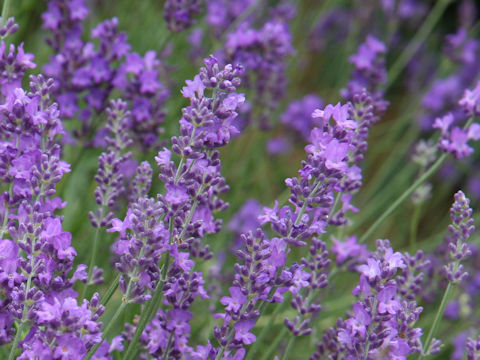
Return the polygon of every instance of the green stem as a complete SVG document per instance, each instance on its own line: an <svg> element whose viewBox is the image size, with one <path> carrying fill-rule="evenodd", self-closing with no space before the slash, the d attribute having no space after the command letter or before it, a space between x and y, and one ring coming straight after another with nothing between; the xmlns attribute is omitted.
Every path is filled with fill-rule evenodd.
<svg viewBox="0 0 480 360"><path fill-rule="evenodd" d="M415 251L416 247L417 234L418 230L418 226L420 218L421 210L421 204L414 204L414 208L411 222L410 231L409 246L412 253Z"/></svg>
<svg viewBox="0 0 480 360"><path fill-rule="evenodd" d="M10 209L9 205L7 201L5 201L4 206L5 206L5 210L2 227L1 226L0 233L0 238L3 239L3 236L7 228ZM9 189L10 199L13 191L13 181L9 186Z"/></svg>
<svg viewBox="0 0 480 360"><path fill-rule="evenodd" d="M95 265L97 252L98 252L99 238L100 226L99 223L95 233L93 247L88 270L88 274L87 281L83 289L82 296L81 298L84 299L86 298L88 287L89 286L92 279L93 271L93 269Z"/></svg>
<svg viewBox="0 0 480 360"><path fill-rule="evenodd" d="M100 305L106 306L112 296L118 287L120 276L119 274L118 274L110 286L107 291L102 298L100 303L102 304Z"/></svg>
<svg viewBox="0 0 480 360"><path fill-rule="evenodd" d="M266 326L264 326L262 330L257 337L257 339L248 352L245 360L252 360L255 356L259 349L262 344L263 340L269 331L271 332L273 324L278 314L287 307L288 303L289 302L285 301L278 305L275 309L270 318Z"/></svg>
<svg viewBox="0 0 480 360"><path fill-rule="evenodd" d="M292 349L295 342L296 337L294 336L290 336L290 338L287 344L285 351L283 355L282 360L287 360L289 359L289 355Z"/></svg>
<svg viewBox="0 0 480 360"><path fill-rule="evenodd" d="M370 341L370 337L373 329L373 325L372 323L367 331L366 337L365 337L367 340L367 342L364 349L364 354L363 358L366 359L368 358L368 355L371 343ZM377 315L377 305L378 301L376 297L375 296L372 308L372 321Z"/></svg>
<svg viewBox="0 0 480 360"><path fill-rule="evenodd" d="M272 354L277 350L279 345L286 335L288 331L288 329L284 326L283 326L281 331L278 335L275 340L268 349L263 355L260 359L261 360L266 360L271 359Z"/></svg>
<svg viewBox="0 0 480 360"><path fill-rule="evenodd" d="M396 150L389 154L383 162L379 169L375 171L374 176L366 189L363 196L370 200L373 196L378 194L380 190L384 188L385 184L394 171L393 170L398 167L402 160L404 155L407 151L411 144L411 142L405 140L414 139L418 131L417 127L415 125L406 130L399 128L398 130L406 135L398 139L391 139L390 144L397 140L400 145L394 149ZM411 120L411 116L405 117ZM371 157L375 159L375 156Z"/></svg>
<svg viewBox="0 0 480 360"><path fill-rule="evenodd" d="M388 88L393 84L409 62L427 38L442 16L447 7L452 0L438 0L419 30L392 66L388 73L386 87Z"/></svg>
<svg viewBox="0 0 480 360"><path fill-rule="evenodd" d="M221 346L221 347L215 358L215 360L219 360L223 358L222 357L226 348L230 343L234 335L234 331L231 331L234 329L231 329L227 339L227 343L225 346Z"/></svg>
<svg viewBox="0 0 480 360"><path fill-rule="evenodd" d="M367 230L362 236L359 240L359 243L364 243L374 232L382 223L385 219L393 213L412 193L435 173L443 164L446 160L448 155L444 153L437 160L420 178L405 191L401 194L399 198L383 212L380 216Z"/></svg>
<svg viewBox="0 0 480 360"><path fill-rule="evenodd" d="M416 181L389 207L385 210L382 214L367 230L359 240L359 243L364 243L390 214L394 212L403 202L406 199L420 186L427 180L441 167L448 157L448 153L443 153L431 167ZM471 116L463 127L463 129L467 129L473 122L475 118Z"/></svg>
<svg viewBox="0 0 480 360"><path fill-rule="evenodd" d="M18 346L19 340L20 342L20 337L23 331L24 327L24 323L22 322L17 329L17 331L14 340L12 344L12 347L9 354L8 359L9 360L13 360L15 357L15 353Z"/></svg>
<svg viewBox="0 0 480 360"><path fill-rule="evenodd" d="M4 0L2 9L1 18L1 25L3 26L6 22L10 7L11 0Z"/></svg>
<svg viewBox="0 0 480 360"><path fill-rule="evenodd" d="M113 328L114 324L115 325L117 318L118 320L125 309L127 305L127 301L122 301L121 305L119 307L115 313L107 326L103 332L102 335L101 341L96 344L88 353L85 359L86 360L88 360L92 357L103 342L103 341Z"/></svg>
<svg viewBox="0 0 480 360"><path fill-rule="evenodd" d="M330 220L332 216L333 216L336 209L339 203L341 198L342 192L338 192L335 197L334 204L333 204L330 212L328 216L328 220Z"/></svg>
<svg viewBox="0 0 480 360"><path fill-rule="evenodd" d="M418 356L417 360L422 360L425 356L427 351L428 351L432 341L434 337L447 304L448 299L453 288L452 282L449 282L443 296L439 307L436 314L431 328L427 336L427 338L422 351Z"/></svg>
<svg viewBox="0 0 480 360"><path fill-rule="evenodd" d="M22 313L22 318L19 326L17 329L10 353L9 352L8 360L14 360L14 355L24 329L27 318L27 314L28 312L26 303L24 305ZM25 299L26 299L31 287L32 279L34 275L33 264L33 256L31 256L30 261L30 265L32 269L27 279L27 282L25 290ZM36 242L32 242L31 249L32 247L32 254Z"/></svg>
<svg viewBox="0 0 480 360"><path fill-rule="evenodd" d="M153 316L160 303L164 283L168 272L170 256L166 252L166 258L164 266L162 273L162 278L158 282L157 286L154 291L153 297L147 305L142 313L138 324L134 334L130 342L124 357L124 360L134 359L137 351L136 345L139 341L140 337L149 321Z"/></svg>

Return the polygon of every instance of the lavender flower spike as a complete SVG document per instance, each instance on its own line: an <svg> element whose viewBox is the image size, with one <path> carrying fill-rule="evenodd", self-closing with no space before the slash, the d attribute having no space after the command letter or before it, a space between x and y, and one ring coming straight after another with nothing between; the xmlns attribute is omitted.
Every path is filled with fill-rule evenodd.
<svg viewBox="0 0 480 360"><path fill-rule="evenodd" d="M454 195L455 200L450 210L450 215L452 223L449 227L450 236L447 240L450 253L451 261L441 269L448 282L441 303L438 309L434 320L423 346L423 350L419 357L419 360L423 359L427 355L439 348L440 342L434 338L436 332L445 309L454 285L464 280L468 275L461 262L471 255L471 251L467 241L475 229L472 214L472 210L469 206L470 201L461 190Z"/></svg>
<svg viewBox="0 0 480 360"><path fill-rule="evenodd" d="M172 137L172 148L160 151L155 159L160 168L159 178L165 185L165 193L157 196L157 201L144 196L131 206L123 223L117 219L114 231L121 232L113 250L121 257L116 266L122 275L119 285L127 301L143 302L153 296L144 313L152 312L153 320L148 324L149 318L143 314L135 331L129 331L128 337L131 341L126 354L126 359L133 358L138 340L148 349L151 345L146 339L157 336L155 327L163 326L168 340L163 344L150 348L150 352L166 357L172 354L185 354L190 350L185 346L188 339L186 332L191 315L187 310L196 297L207 297L203 287L204 280L201 273L193 272L194 262L193 258L208 259L212 256L208 245L203 247L201 240L206 234L219 232L222 222L214 219L214 213L226 209L228 205L218 197L229 189L220 173L221 165L217 148L228 144L233 134L239 132L234 123L238 110L245 98L236 92L243 70L240 66L226 65L222 70L214 57L205 59L205 65L194 79L186 81L187 85L182 90L182 95L190 100L190 105L182 109L182 117L180 121L180 136ZM157 311L162 294L169 309ZM169 319L175 319L183 323L182 327L173 326ZM162 270L159 264L162 256L164 260ZM146 223L141 217L150 216ZM176 157L180 159L177 164L172 160Z"/></svg>
<svg viewBox="0 0 480 360"><path fill-rule="evenodd" d="M105 228L111 225L113 214L113 209L118 198L125 192L124 184L124 176L121 170L130 158L131 153L125 150L132 144L127 128L130 117L130 113L127 109L127 104L121 100L111 100L110 107L106 109L107 117L107 123L106 130L109 132L105 139L107 146L107 151L102 153L99 157L99 165L97 175L94 177L98 185L95 191L95 197L98 207L95 212L90 211L89 215L92 226L96 228L88 275L88 281L84 289L83 295L86 295L87 287L92 284L103 282L102 273L104 271L95 267L95 262L99 244L100 228Z"/></svg>
<svg viewBox="0 0 480 360"><path fill-rule="evenodd" d="M168 0L165 2L164 13L164 17L167 24L168 29L173 32L180 32L192 26L195 22L193 17L201 12L202 0Z"/></svg>

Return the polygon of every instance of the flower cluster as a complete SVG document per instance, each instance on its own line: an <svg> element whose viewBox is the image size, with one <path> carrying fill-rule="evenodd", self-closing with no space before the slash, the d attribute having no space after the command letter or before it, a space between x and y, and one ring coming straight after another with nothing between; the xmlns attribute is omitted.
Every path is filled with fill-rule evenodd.
<svg viewBox="0 0 480 360"><path fill-rule="evenodd" d="M155 159L161 171L159 177L165 185L166 192L158 196L157 200L143 196L131 205L124 220L114 219L112 231L119 232L120 236L114 245L114 252L121 257L116 265L121 274L119 285L124 295L124 302L143 302L151 299L151 293L160 283L166 305L172 306L170 312L159 311L145 331L147 338L145 345L151 355L183 354L190 349L186 345L188 324L184 326L170 324L190 320L191 315L187 310L196 297L208 297L202 285L204 281L201 273L192 271L195 262L190 257L207 259L211 257L208 246L202 247L200 239L208 234L218 232L222 222L214 220L214 213L226 209L227 205L217 196L228 189L221 174L218 147L226 145L237 130L233 124L239 107L244 101L244 96L235 92L240 83L241 68L228 65L221 70L215 57L205 58L205 67L201 68L200 73L182 89L182 94L190 100L190 105L183 109L180 124L181 135L172 138L172 150L163 149ZM164 344L152 343L160 330L169 334L169 340ZM181 158L177 165L172 160L172 152ZM162 269L158 266L163 254L167 254ZM169 322L165 319L179 316ZM142 184L150 183L147 178ZM171 256L173 263L169 264Z"/></svg>
<svg viewBox="0 0 480 360"><path fill-rule="evenodd" d="M176 32L180 32L192 26L195 22L193 17L201 12L202 0L166 0L164 8L164 16L167 26L170 31Z"/></svg>
<svg viewBox="0 0 480 360"><path fill-rule="evenodd" d="M384 92L378 89L379 85L385 83L386 79L386 72L384 56L387 50L385 45L379 40L373 36L369 35L364 43L359 46L357 53L351 56L349 60L353 64L355 69L346 89L342 90L342 96L346 99L352 100L356 94L360 94L365 89L373 99L375 111L378 113L384 112L389 103L383 100Z"/></svg>
<svg viewBox="0 0 480 360"><path fill-rule="evenodd" d="M331 262L325 243L317 239L312 239L308 257L301 260L305 269L304 278L299 280L308 282L303 284L302 289L298 289L294 288L290 290L293 295L291 304L294 309L300 313L292 320L285 318L285 326L296 336L307 335L311 334L312 330L309 326L315 316L321 309L321 305L314 302L321 289L325 288L328 284L328 270Z"/></svg>
<svg viewBox="0 0 480 360"><path fill-rule="evenodd" d="M62 229L62 217L55 213L66 205L59 197L55 197L57 184L70 169L70 165L61 159L61 138L64 133L57 105L51 102L52 89L55 81L39 76L30 78L30 91L26 92L18 86L27 67L33 57L24 53L20 47L17 56L12 60L20 62L5 73L11 80L2 89L5 98L0 106L1 125L1 163L2 193L0 241L3 252L0 266L2 293L1 315L2 319L2 343L13 341L12 354L21 346L22 358L27 359L41 354L45 357L61 357L65 354L84 356L87 350L100 341L101 324L98 320L104 309L99 303L99 295L95 294L90 302L84 299L81 305L77 304L76 295L72 287L77 280L86 281L86 265L79 265L70 277L76 252L71 245L71 234ZM16 26L9 20L5 33L11 32ZM18 324L16 330L12 327L15 320ZM11 56L15 51L12 46Z"/></svg>
<svg viewBox="0 0 480 360"><path fill-rule="evenodd" d="M235 64L242 64L245 68L245 86L256 94L253 104L258 114L252 108L250 116L262 127L269 127L268 119L271 112L276 109L280 100L284 97L287 84L285 74L288 56L293 54L291 35L286 22L279 19L265 23L263 27L259 30L248 27L246 23L227 35L224 52L225 60Z"/></svg>
<svg viewBox="0 0 480 360"><path fill-rule="evenodd" d="M420 119L420 124L423 129L429 129L434 122L436 118L448 112L452 114L455 120L460 120L464 115L458 101L465 89L475 85L474 80L479 71L474 59L479 55L480 47L478 41L469 37L468 32L463 26L457 32L446 36L445 41L444 51L448 59L459 69L445 77L441 77L435 78L430 87L422 99L422 106L424 109L424 113Z"/></svg>
<svg viewBox="0 0 480 360"><path fill-rule="evenodd" d="M214 30L217 36L224 33L231 25L233 23L244 14L245 10L251 8L249 7L254 6L255 0L241 0L233 2L226 0L207 0L206 3L207 13L206 18L208 23ZM248 19L244 19L244 21L248 21Z"/></svg>
<svg viewBox="0 0 480 360"><path fill-rule="evenodd" d="M308 140L311 130L318 125L315 118L311 116L314 110L321 108L323 105L322 99L316 95L310 94L298 100L291 102L286 110L281 117L282 124L296 131L303 139Z"/></svg>
<svg viewBox="0 0 480 360"><path fill-rule="evenodd" d="M233 247L235 250L240 248L243 244L241 235L255 230L260 226L260 222L258 218L262 213L262 206L256 199L250 199L245 202L241 208L232 218L228 225L228 229L233 232L234 232L235 236Z"/></svg>
<svg viewBox="0 0 480 360"><path fill-rule="evenodd" d="M162 107L168 93L158 79L160 72L159 68L160 64L154 51L146 52L144 59L134 52L130 52L130 46L127 42L127 35L119 31L117 18L107 20L97 25L91 32L91 42L83 42L83 24L88 14L88 9L83 0L57 0L49 2L47 11L43 14L44 28L52 32L47 42L55 52L43 69L46 74L54 78L56 82L56 99L59 104L61 116L65 118L81 119L81 127L74 130L73 135L84 140L92 140L98 131L96 139L97 143L102 140L102 127L97 118L108 107L108 98L114 89L120 90L122 99L128 100L133 115L128 124L142 146L147 147L154 145L161 130L159 126L164 120L165 113ZM98 48L94 44L93 40L98 40ZM83 103L88 105L85 109Z"/></svg>
<svg viewBox="0 0 480 360"><path fill-rule="evenodd" d="M377 251L372 253L365 264L358 266L360 277L359 285L353 291L359 300L353 305L351 315L345 320L339 319L336 327L326 333L316 352L310 359L320 359L326 357L338 359L346 358L365 359L381 359L385 358L400 359L406 359L407 355L421 351L420 337L423 330L414 327L422 310L413 299L407 297L400 289L404 277L403 272L407 267L404 256L398 252L394 252L387 240L377 240ZM401 275L396 274L401 271ZM398 281L399 276L402 280Z"/></svg>
<svg viewBox="0 0 480 360"><path fill-rule="evenodd" d="M462 129L460 126L454 126L455 120L454 116L450 113L436 119L432 127L441 131L441 136L438 141L439 148L444 152L453 154L458 159L466 157L473 153L473 149L468 144L469 140L480 140L480 125L477 123L471 123L471 122L478 112L477 108L480 100L476 94L480 89L480 81L476 86L474 90L466 90L463 97L459 102L463 109L465 114L471 118Z"/></svg>
<svg viewBox="0 0 480 360"><path fill-rule="evenodd" d="M22 80L27 70L37 67L33 60L34 58L33 54L25 53L23 43L16 47L11 43L8 47L5 40L8 36L13 34L18 30L18 26L15 22L13 18L9 18L0 29L0 35L1 39L0 48L0 76L1 94L4 100L16 88L20 88Z"/></svg>
<svg viewBox="0 0 480 360"><path fill-rule="evenodd" d="M168 0L154 6L80 0L54 0L29 5L28 27L20 29L8 13L18 11L18 5L8 0L3 4L0 34L0 355L4 359L87 360L140 359L245 360L289 357L338 360L424 359L428 356L480 359L478 304L480 300L480 247L476 244L473 210L461 187L468 181L480 193L473 140L480 140L480 95L476 3L468 0L453 4L447 0L425 3L418 0L374 0L360 3L239 0ZM455 186L449 231L443 242L434 229L444 220L448 177ZM43 29L47 46L45 63L35 64L32 49L39 49L38 35L29 34L38 27ZM160 46L147 25L158 20L160 15L166 31ZM445 37L437 28L451 24L457 14L456 32ZM101 14L121 9L132 13L106 19ZM409 158L414 164L404 163L405 151L414 146ZM340 92L341 102L324 102ZM289 166L302 157L298 172ZM381 118L386 120L370 135L372 128ZM426 138L432 126L441 133ZM133 30L130 42L122 26ZM176 113L178 123L164 124ZM377 234L390 240L369 241ZM387 114L388 99L396 103ZM411 119L419 117L421 129ZM81 264L90 255L89 266Z"/></svg>
<svg viewBox="0 0 480 360"><path fill-rule="evenodd" d="M475 229L472 217L472 210L469 206L470 201L465 196L463 192L459 190L454 197L455 201L450 210L450 216L453 223L449 226L450 236L448 239L448 248L449 248L452 261L445 265L443 270L449 282L456 283L460 282L465 279L469 274L465 272L461 262L472 255L466 240L468 239Z"/></svg>

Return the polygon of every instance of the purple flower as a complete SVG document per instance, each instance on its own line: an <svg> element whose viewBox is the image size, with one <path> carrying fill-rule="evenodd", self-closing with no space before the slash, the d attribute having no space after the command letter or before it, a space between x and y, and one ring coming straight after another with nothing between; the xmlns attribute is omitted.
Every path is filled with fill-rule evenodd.
<svg viewBox="0 0 480 360"><path fill-rule="evenodd" d="M480 109L480 80L473 90L467 89L465 91L462 98L459 101L459 105L462 106L469 116L479 115Z"/></svg>
<svg viewBox="0 0 480 360"><path fill-rule="evenodd" d="M112 219L112 221L111 228L106 230L108 232L119 232L121 236L125 236L127 230L132 228L131 227L130 217L132 213L130 209L129 208L126 215L124 220L122 221L118 219Z"/></svg>
<svg viewBox="0 0 480 360"><path fill-rule="evenodd" d="M454 118L452 114L448 112L448 114L442 117L437 118L434 123L432 127L436 129L440 129L443 136L444 135L448 134L450 127L454 122Z"/></svg>
<svg viewBox="0 0 480 360"><path fill-rule="evenodd" d="M63 335L57 339L57 347L56 347L53 355L57 358L64 360L73 360L84 357L86 354L86 349L84 343L79 339L71 335Z"/></svg>
<svg viewBox="0 0 480 360"><path fill-rule="evenodd" d="M226 310L229 311L237 312L240 310L241 306L245 304L246 302L246 298L245 296L239 287L230 287L229 289L231 296L232 297L222 297L220 301L222 304L226 306Z"/></svg>
<svg viewBox="0 0 480 360"><path fill-rule="evenodd" d="M235 340L243 342L246 346L256 341L256 336L248 331L254 327L256 321L252 320L241 320L234 325L235 333Z"/></svg>
<svg viewBox="0 0 480 360"><path fill-rule="evenodd" d="M171 184L166 184L165 187L167 190L167 192L165 196L165 199L169 202L177 205L186 202L189 198L189 197L184 186Z"/></svg>
<svg viewBox="0 0 480 360"><path fill-rule="evenodd" d="M394 299L396 294L397 290L396 286L392 285L388 285L379 292L377 297L379 301L378 306L378 312L381 314L387 313L391 314L395 314L400 307L399 303Z"/></svg>
<svg viewBox="0 0 480 360"><path fill-rule="evenodd" d="M370 325L372 319L368 312L366 311L361 303L355 303L353 306L353 311L354 317L348 319L345 323L350 332L350 335L353 336L357 334L362 338L365 338L367 326Z"/></svg>
<svg viewBox="0 0 480 360"><path fill-rule="evenodd" d="M174 258L175 262L176 265L186 272L189 272L192 267L193 267L194 263L192 260L189 260L189 253L183 252L179 252L176 245L172 245L171 251L170 253L173 258Z"/></svg>
<svg viewBox="0 0 480 360"><path fill-rule="evenodd" d="M0 240L0 266L3 271L9 274L15 273L17 268L18 256L18 245L12 241L7 239L3 239L5 240Z"/></svg>
<svg viewBox="0 0 480 360"><path fill-rule="evenodd" d="M467 242L466 242L474 231L475 230L474 221L472 217L472 209L469 207L470 201L461 190L454 195L454 202L450 210L450 215L452 223L449 227L450 237L446 239L450 257L450 260L442 269L444 275L450 283L459 283L466 279L468 275L461 263L466 259L472 255L472 251Z"/></svg>
<svg viewBox="0 0 480 360"><path fill-rule="evenodd" d="M284 125L296 131L307 141L310 133L314 126L318 125L317 117L311 115L315 109L318 109L323 106L323 100L316 95L310 94L298 100L291 102L286 111L281 115L281 120Z"/></svg>
<svg viewBox="0 0 480 360"><path fill-rule="evenodd" d="M167 328L170 330L174 330L177 332L182 333L189 332L190 328L188 323L193 316L191 312L178 309L175 309L171 311L170 310L169 315L171 320L167 324Z"/></svg>
<svg viewBox="0 0 480 360"><path fill-rule="evenodd" d="M164 149L164 150L158 152L158 154L155 158L155 160L159 166L169 165L171 157L171 151L165 148Z"/></svg>
<svg viewBox="0 0 480 360"><path fill-rule="evenodd" d="M374 281L375 279L381 275L381 272L378 261L372 258L367 259L367 264L362 265L358 266L358 271L360 272L367 277L370 281Z"/></svg>
<svg viewBox="0 0 480 360"><path fill-rule="evenodd" d="M395 271L397 268L404 269L406 266L403 260L403 256L400 252L396 252L394 253L392 248L388 248L384 256L384 262L386 266L386 268L390 271Z"/></svg>
<svg viewBox="0 0 480 360"><path fill-rule="evenodd" d="M347 260L351 258L360 257L360 258L369 253L366 249L366 245L362 245L358 244L356 236L352 236L345 239L347 240L342 242L334 238L333 239L333 245L331 250L336 256L337 265L341 266Z"/></svg>
<svg viewBox="0 0 480 360"><path fill-rule="evenodd" d="M192 100L198 98L200 99L203 98L205 88L206 88L202 81L200 77L200 75L196 75L193 80L186 80L186 82L187 86L183 87L181 91L181 92L183 96Z"/></svg>
<svg viewBox="0 0 480 360"><path fill-rule="evenodd" d="M272 139L267 142L267 151L272 155L277 155L286 154L290 152L291 148L291 146L287 139L283 138L285 137L280 136Z"/></svg>
<svg viewBox="0 0 480 360"><path fill-rule="evenodd" d="M196 21L192 18L201 12L202 6L202 2L199 0L166 0L164 8L164 17L167 24L168 29L173 32L180 32L188 28L193 25Z"/></svg>
<svg viewBox="0 0 480 360"><path fill-rule="evenodd" d="M349 147L348 144L338 142L338 141L334 139L328 143L325 149L324 155L326 160L325 165L327 169L341 170L345 170L348 166L344 159L347 157Z"/></svg>

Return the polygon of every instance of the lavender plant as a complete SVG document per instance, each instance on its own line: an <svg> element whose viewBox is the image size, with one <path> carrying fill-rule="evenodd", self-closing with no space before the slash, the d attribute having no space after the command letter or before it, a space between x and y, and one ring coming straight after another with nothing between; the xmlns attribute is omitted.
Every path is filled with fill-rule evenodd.
<svg viewBox="0 0 480 360"><path fill-rule="evenodd" d="M480 96L477 4L470 0L425 2L410 0L356 2L336 1L323 2L191 0L132 3L126 0L108 3L80 0L53 0L21 4L5 0L1 10L0 38L0 359L17 359L142 359L243 360L293 359L369 360L386 359L480 359L480 251L475 226L478 197L478 155Z"/></svg>

